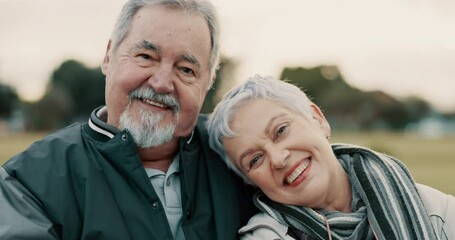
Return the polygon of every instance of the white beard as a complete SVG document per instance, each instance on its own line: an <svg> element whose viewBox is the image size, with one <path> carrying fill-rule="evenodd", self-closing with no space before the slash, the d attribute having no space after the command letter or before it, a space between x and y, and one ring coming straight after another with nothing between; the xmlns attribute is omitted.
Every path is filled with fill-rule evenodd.
<svg viewBox="0 0 455 240"><path fill-rule="evenodd" d="M120 129L122 130L126 129L129 131L138 147L145 148L156 147L165 143L169 142L172 138L174 134L176 126L174 122L171 123L166 126L158 126L158 125L164 117L164 114L158 114L141 110L139 113L139 119L135 120L131 115L130 108L131 102L129 103L125 111L121 114L120 119ZM178 118L178 115L175 117Z"/></svg>

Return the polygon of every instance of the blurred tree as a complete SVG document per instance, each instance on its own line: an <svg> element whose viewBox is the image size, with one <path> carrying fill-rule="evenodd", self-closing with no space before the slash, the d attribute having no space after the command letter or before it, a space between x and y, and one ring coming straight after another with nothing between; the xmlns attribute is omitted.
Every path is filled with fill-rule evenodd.
<svg viewBox="0 0 455 240"><path fill-rule="evenodd" d="M280 78L297 86L303 90L315 104L319 106L324 113L327 119L331 124L333 128L346 128L353 129L360 128L361 123L360 119L369 114L368 112L361 113L360 109L364 107L358 103L365 97L363 93L357 89L350 87L344 80L336 66L320 66L313 68L304 68L300 67L294 68L285 68L282 72Z"/></svg>
<svg viewBox="0 0 455 240"><path fill-rule="evenodd" d="M70 99L66 93L60 89L54 89L48 92L41 100L35 103L29 103L24 106L24 110L26 117L25 128L28 130L53 130L62 127L66 122L70 121L72 115L70 108Z"/></svg>
<svg viewBox="0 0 455 240"><path fill-rule="evenodd" d="M335 66L320 66L313 68L285 68L281 74L280 79L284 79L304 90L309 96L311 100L321 107L327 119L333 128L338 129L391 129L396 130L405 128L407 124L411 121L419 120L428 113L429 105L423 101L414 99L402 102L385 93L380 91L364 92L347 84Z"/></svg>
<svg viewBox="0 0 455 240"><path fill-rule="evenodd" d="M0 83L0 118L9 118L12 113L14 109L20 102L20 101L16 92L12 87Z"/></svg>
<svg viewBox="0 0 455 240"><path fill-rule="evenodd" d="M69 100L69 107L72 113L70 116L70 121L87 118L93 109L100 105L104 104L105 77L102 73L100 68L88 68L78 61L73 60L69 60L62 63L60 67L52 74L50 83L48 87L51 91L61 91L68 94Z"/></svg>
<svg viewBox="0 0 455 240"><path fill-rule="evenodd" d="M363 124L363 129L386 129L399 130L405 128L409 122L409 116L403 103L394 98L387 94L381 91L374 91L366 93L367 98L365 99L365 103L369 104L369 109L371 113L368 119L364 119Z"/></svg>
<svg viewBox="0 0 455 240"><path fill-rule="evenodd" d="M234 61L227 58L223 58L217 71L215 82L213 84L206 97L200 113L211 113L216 105L220 100L220 96L222 96L226 91L232 87L233 81L230 81L232 77L232 73L234 72L236 67Z"/></svg>
<svg viewBox="0 0 455 240"><path fill-rule="evenodd" d="M404 106L409 117L409 122L416 123L432 114L433 110L429 103L422 99L418 97L414 96L406 98L403 101Z"/></svg>
<svg viewBox="0 0 455 240"><path fill-rule="evenodd" d="M47 89L45 96L38 102L27 107L26 115L28 121L26 125L28 129L41 130L49 130L64 126L75 121L85 121L93 109L104 104L104 90L105 78L99 67L97 68L89 68L77 61L73 60L67 60L60 65L52 74Z"/></svg>

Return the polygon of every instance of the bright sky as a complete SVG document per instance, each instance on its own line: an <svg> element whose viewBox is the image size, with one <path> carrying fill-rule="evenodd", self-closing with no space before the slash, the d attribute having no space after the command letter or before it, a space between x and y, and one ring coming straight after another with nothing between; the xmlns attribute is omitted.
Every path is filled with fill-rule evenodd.
<svg viewBox="0 0 455 240"><path fill-rule="evenodd" d="M348 83L365 90L379 89L396 96L419 95L441 110L455 111L455 1L451 0L301 0L266 1L262 0L213 0L219 11L222 30L222 54L236 60L238 65L235 79L243 80L256 73L267 74L277 77L284 66L299 67L312 67L323 64L337 65ZM0 81L14 86L24 100L35 100L42 96L51 72L64 60L73 58L92 66L100 65L115 20L125 0L79 0L75 1L55 0L0 0Z"/></svg>

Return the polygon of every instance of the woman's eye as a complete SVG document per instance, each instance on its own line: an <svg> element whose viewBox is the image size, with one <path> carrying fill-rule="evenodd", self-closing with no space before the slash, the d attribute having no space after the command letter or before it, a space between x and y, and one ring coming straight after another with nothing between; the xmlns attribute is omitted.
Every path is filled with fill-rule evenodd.
<svg viewBox="0 0 455 240"><path fill-rule="evenodd" d="M288 126L283 126L279 127L276 133L275 139L276 138L280 137L285 131L286 131L287 127Z"/></svg>
<svg viewBox="0 0 455 240"><path fill-rule="evenodd" d="M261 162L263 157L262 155L256 155L250 160L249 164L249 168L251 169L255 168L260 165Z"/></svg>

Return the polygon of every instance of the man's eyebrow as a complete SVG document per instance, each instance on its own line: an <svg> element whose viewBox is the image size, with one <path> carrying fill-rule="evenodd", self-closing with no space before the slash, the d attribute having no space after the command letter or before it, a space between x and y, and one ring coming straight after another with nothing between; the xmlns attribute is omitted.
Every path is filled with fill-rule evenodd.
<svg viewBox="0 0 455 240"><path fill-rule="evenodd" d="M157 45L146 40L143 40L143 41L137 44L136 47L140 49L145 49L155 51L159 51L160 49ZM182 56L183 59L191 63L200 67L200 63L198 59L193 55L188 53L184 53Z"/></svg>
<svg viewBox="0 0 455 240"><path fill-rule="evenodd" d="M159 51L159 47L157 45L146 40L143 40L143 41L137 44L136 47L140 49L144 49L156 51Z"/></svg>
<svg viewBox="0 0 455 240"><path fill-rule="evenodd" d="M200 63L197 58L193 55L188 53L184 53L182 56L183 59L199 67L201 66Z"/></svg>

